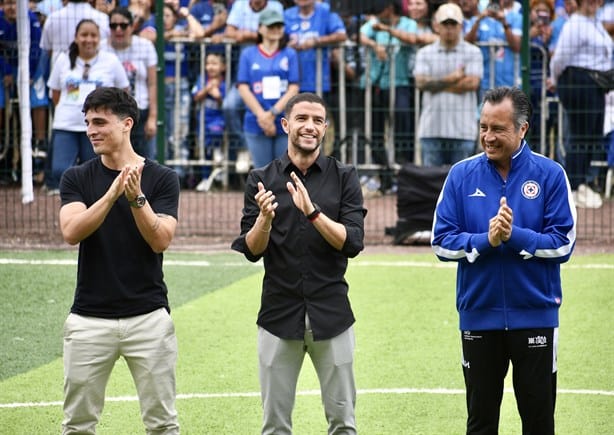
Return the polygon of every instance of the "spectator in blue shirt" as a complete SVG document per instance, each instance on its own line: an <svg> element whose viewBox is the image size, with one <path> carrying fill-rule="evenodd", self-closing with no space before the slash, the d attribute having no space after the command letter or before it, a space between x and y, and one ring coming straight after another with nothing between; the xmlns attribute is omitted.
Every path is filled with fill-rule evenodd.
<svg viewBox="0 0 614 435"><path fill-rule="evenodd" d="M228 14L225 6L218 2L212 3L208 0L201 0L196 2L191 6L190 11L191 15L195 17L200 23L204 30L204 37L210 37L215 34L223 34L225 27Z"/></svg>
<svg viewBox="0 0 614 435"><path fill-rule="evenodd" d="M204 155L199 156L209 161L218 161L221 150L225 125L222 104L226 91L225 75L226 65L224 54L210 51L205 58L205 76L199 76L192 90L193 101L198 105L196 113L197 141L204 141L203 145ZM212 181L208 179L211 174L211 165L204 165L202 169L202 181L196 186L196 191L208 191Z"/></svg>
<svg viewBox="0 0 614 435"><path fill-rule="evenodd" d="M343 42L347 39L345 26L339 15L331 11L329 5L311 0L295 0L296 6L287 9L284 14L286 32L289 36L288 46L294 48L298 53L301 74L300 83L301 92L311 92L322 91L324 96L331 90L330 63L329 51L325 46L336 45ZM320 90L316 82L317 72L317 49L321 49L322 56L321 73L322 80Z"/></svg>
<svg viewBox="0 0 614 435"><path fill-rule="evenodd" d="M165 70L165 121L168 144L167 151L167 157L174 160L185 161L189 156L188 137L191 101L190 88L188 77L188 61L183 43L173 41L177 37L202 37L203 31L202 26L190 13L187 7L176 9L173 5L166 3L163 10L165 46L164 50ZM175 164L174 167L180 177L185 177L185 171L182 165ZM179 107L176 104L176 96L178 92ZM175 46L180 43L180 47Z"/></svg>
<svg viewBox="0 0 614 435"><path fill-rule="evenodd" d="M232 4L227 18L224 34L214 34L211 40L215 43L219 43L226 39L232 40L235 44L232 53L232 58L226 60L231 69L232 82L236 82L239 54L242 49L257 43L259 24L259 16L264 10L272 9L283 15L283 6L278 0L235 0ZM241 120L245 106L236 86L229 84L227 93L223 103L223 107L230 146L230 151L231 158L235 158L237 151L245 150L246 144Z"/></svg>
<svg viewBox="0 0 614 435"><path fill-rule="evenodd" d="M463 8L466 20L464 24L465 40L474 43L495 43L495 47L481 46L484 62L484 73L481 86L481 93L493 87L506 86L517 86L520 75L519 55L521 47L522 29L522 15L513 10L514 0L502 0L498 3L492 2L480 13L477 0L473 5L471 1L465 2L471 4L467 9ZM491 77L491 66L494 62L494 77ZM468 17L466 12L473 8L473 14Z"/></svg>
<svg viewBox="0 0 614 435"><path fill-rule="evenodd" d="M34 12L28 11L30 26L30 54L29 58L30 90L30 104L32 111L34 142L34 157L42 158L46 157L47 143L47 123L48 93L45 82L48 71L48 58L39 47L41 36L41 26L37 16ZM16 0L4 0L0 14L0 59L2 80L4 87L8 92L3 89L0 93L0 119L4 121L4 110L9 101L4 101L7 94L11 97L17 97L17 91L16 87L18 70L17 19Z"/></svg>
<svg viewBox="0 0 614 435"><path fill-rule="evenodd" d="M258 45L245 48L241 54L237 80L239 92L247 108L244 120L244 128L246 141L255 168L262 167L283 154L287 147L287 139L281 125L282 112L289 99L299 92L299 73L298 58L295 50L286 46L287 38L284 33L284 17L278 12L269 8L259 16Z"/></svg>

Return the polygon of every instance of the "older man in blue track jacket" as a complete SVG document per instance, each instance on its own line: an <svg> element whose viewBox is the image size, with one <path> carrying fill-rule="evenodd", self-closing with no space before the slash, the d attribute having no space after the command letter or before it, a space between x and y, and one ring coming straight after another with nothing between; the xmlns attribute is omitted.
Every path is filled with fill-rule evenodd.
<svg viewBox="0 0 614 435"><path fill-rule="evenodd" d="M531 119L530 99L518 88L501 87L490 90L485 94L480 117L480 142L484 152L460 162L451 168L437 203L432 231L432 248L441 261L458 261L456 306L459 312L468 415L467 434L497 434L504 381L511 360L514 367L513 383L524 434L554 434L554 412L556 393L556 354L558 342L558 314L562 301L560 265L569 259L574 247L576 234L576 211L568 179L564 170L559 164L541 155L533 153L524 139Z"/></svg>

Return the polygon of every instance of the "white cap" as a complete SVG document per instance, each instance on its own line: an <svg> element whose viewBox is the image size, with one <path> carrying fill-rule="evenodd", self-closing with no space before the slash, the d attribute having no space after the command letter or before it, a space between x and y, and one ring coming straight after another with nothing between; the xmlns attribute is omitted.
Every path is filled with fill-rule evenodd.
<svg viewBox="0 0 614 435"><path fill-rule="evenodd" d="M463 14L461 8L457 4L453 3L445 3L440 6L437 10L435 15L435 19L437 23L441 23L448 20L452 20L462 25L464 19Z"/></svg>

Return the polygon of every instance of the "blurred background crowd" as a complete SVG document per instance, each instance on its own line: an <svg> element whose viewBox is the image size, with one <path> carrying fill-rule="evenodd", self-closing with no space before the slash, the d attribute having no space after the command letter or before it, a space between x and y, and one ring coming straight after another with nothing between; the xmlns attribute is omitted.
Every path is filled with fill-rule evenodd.
<svg viewBox="0 0 614 435"><path fill-rule="evenodd" d="M614 99L611 95L614 2L599 0L530 0L523 4L513 0L460 0L448 3L437 0L286 0L164 0L46 0L29 2L29 69L34 183L49 195L55 194L64 169L94 156L80 109L86 95L97 86L117 86L131 93L139 104L140 118L132 133L132 144L140 155L166 163L178 172L184 188L201 191L240 188L249 167L263 166L286 150L286 141L280 123L286 101L298 92L316 92L324 97L330 108L330 130L324 144L325 152L358 166L365 195L385 195L398 191L398 170L405 165L442 168L480 151L478 113L481 93L494 86L521 86L529 91L535 109L527 144L566 166L578 207L600 208L604 194L609 197L613 162ZM4 85L0 97L0 177L3 184L19 183L19 121L17 0L0 0L0 71Z"/></svg>

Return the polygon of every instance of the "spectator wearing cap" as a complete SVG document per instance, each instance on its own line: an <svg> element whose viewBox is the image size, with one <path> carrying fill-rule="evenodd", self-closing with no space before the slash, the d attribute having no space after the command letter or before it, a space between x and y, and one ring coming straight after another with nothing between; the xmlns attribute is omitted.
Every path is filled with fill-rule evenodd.
<svg viewBox="0 0 614 435"><path fill-rule="evenodd" d="M284 16L275 9L267 9L260 14L259 21L257 45L245 48L241 53L237 78L238 91L247 108L244 119L244 134L254 167L258 168L264 166L274 159L281 156L287 148L287 139L281 125L281 118L287 101L299 92L299 70L298 57L295 50L287 46L287 37L284 32Z"/></svg>
<svg viewBox="0 0 614 435"><path fill-rule="evenodd" d="M438 166L446 164L453 164L473 154L476 148L477 128L476 110L478 106L477 93L483 73L483 59L479 48L463 39L462 34L463 15L459 5L452 3L447 3L440 6L435 15L435 20L440 36L438 40L418 50L415 67L413 71L417 88L423 92L419 128L422 162L423 166Z"/></svg>

